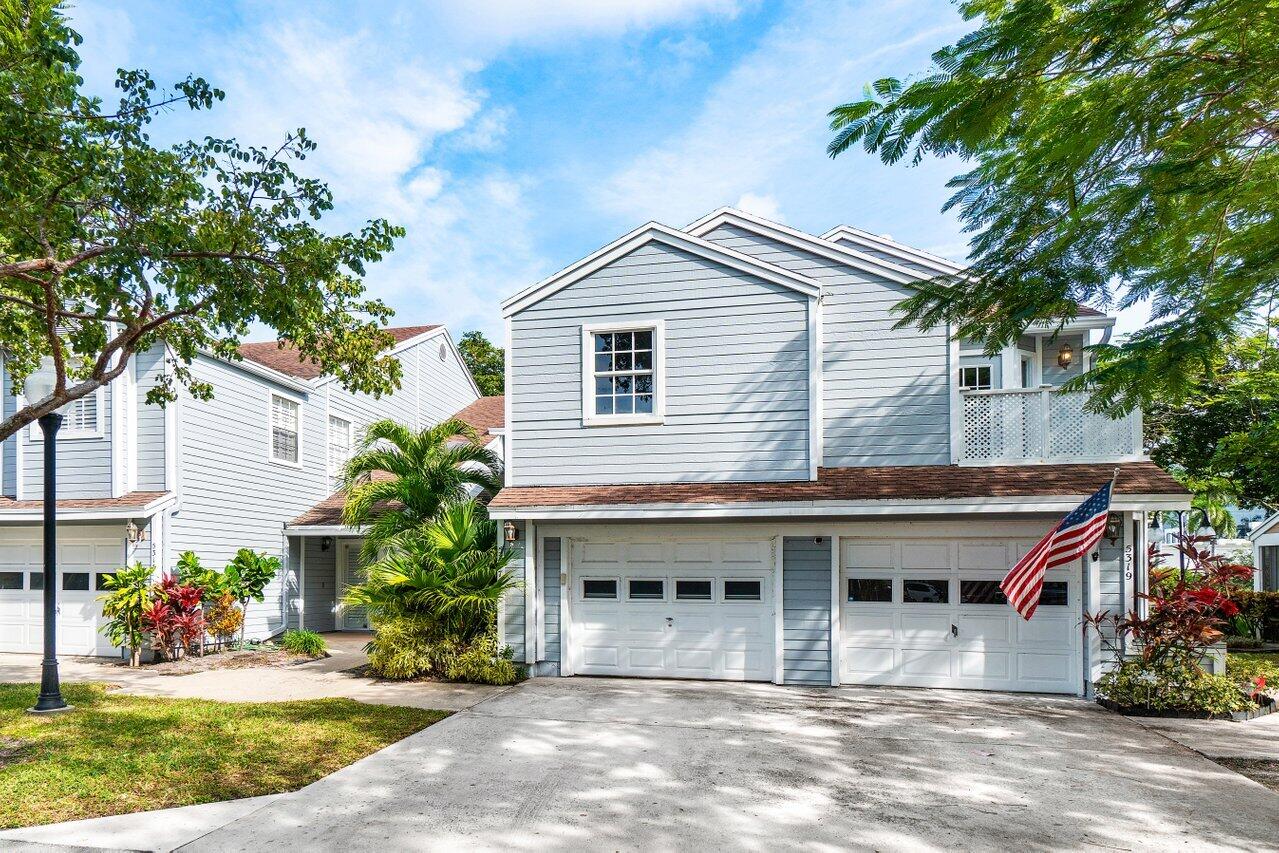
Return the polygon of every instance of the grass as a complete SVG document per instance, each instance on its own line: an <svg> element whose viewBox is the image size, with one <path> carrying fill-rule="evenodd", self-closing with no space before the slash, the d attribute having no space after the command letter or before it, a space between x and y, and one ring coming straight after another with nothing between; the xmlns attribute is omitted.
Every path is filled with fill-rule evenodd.
<svg viewBox="0 0 1279 853"><path fill-rule="evenodd" d="M76 711L41 718L24 712L36 702L38 685L0 683L0 829L277 793L300 788L448 716L448 712L358 703L348 699L324 699L273 703L237 703L130 696L108 691L102 684L64 684L63 695Z"/></svg>

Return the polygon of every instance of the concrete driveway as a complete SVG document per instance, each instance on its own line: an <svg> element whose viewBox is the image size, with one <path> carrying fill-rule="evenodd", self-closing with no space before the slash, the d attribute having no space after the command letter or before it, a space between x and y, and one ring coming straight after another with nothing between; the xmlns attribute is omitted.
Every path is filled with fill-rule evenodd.
<svg viewBox="0 0 1279 853"><path fill-rule="evenodd" d="M1273 849L1279 841L1279 796L1152 731L1081 700L938 691L848 688L832 690L660 681L541 679L500 694L304 789L272 801L186 845L185 850L337 849L378 851L439 849L861 849Z"/></svg>

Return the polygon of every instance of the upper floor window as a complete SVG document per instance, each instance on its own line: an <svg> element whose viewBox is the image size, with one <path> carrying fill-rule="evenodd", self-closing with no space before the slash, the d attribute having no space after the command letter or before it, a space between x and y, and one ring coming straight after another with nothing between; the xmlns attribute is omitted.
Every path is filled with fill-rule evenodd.
<svg viewBox="0 0 1279 853"><path fill-rule="evenodd" d="M584 365L583 414L586 424L627 423L656 423L661 421L664 407L662 397L663 325L659 322L618 326L584 326L583 331Z"/></svg>
<svg viewBox="0 0 1279 853"><path fill-rule="evenodd" d="M300 465L300 403L296 400L273 393L270 398L271 440L270 457L273 461L296 465Z"/></svg>
<svg viewBox="0 0 1279 853"><path fill-rule="evenodd" d="M105 435L102 421L104 388L100 387L89 394L62 407L58 412L65 417L57 435L57 439L97 438ZM43 435L38 423L31 423L30 432L32 440L41 440Z"/></svg>
<svg viewBox="0 0 1279 853"><path fill-rule="evenodd" d="M962 391L983 390L992 389L992 371L990 365L980 365L978 366L963 366L959 368L959 386Z"/></svg>
<svg viewBox="0 0 1279 853"><path fill-rule="evenodd" d="M349 420L338 416L330 415L328 421L328 460L330 476L331 488L335 489L339 487L341 482L345 464L351 458L353 447L353 423Z"/></svg>

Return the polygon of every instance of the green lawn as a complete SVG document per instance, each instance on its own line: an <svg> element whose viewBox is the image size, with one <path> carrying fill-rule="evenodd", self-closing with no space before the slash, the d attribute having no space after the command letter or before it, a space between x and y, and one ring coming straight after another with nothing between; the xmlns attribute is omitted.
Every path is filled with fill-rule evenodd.
<svg viewBox="0 0 1279 853"><path fill-rule="evenodd" d="M297 789L446 717L448 712L366 704L342 698L274 703L228 703L129 696L111 692L97 684L63 685L64 698L77 709L67 714L40 717L23 713L36 702L37 684L0 684L0 827L7 828L261 795Z"/></svg>

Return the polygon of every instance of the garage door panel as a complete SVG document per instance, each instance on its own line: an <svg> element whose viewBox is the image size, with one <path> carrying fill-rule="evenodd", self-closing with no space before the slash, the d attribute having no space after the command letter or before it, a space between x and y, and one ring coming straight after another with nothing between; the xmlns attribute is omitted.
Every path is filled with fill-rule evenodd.
<svg viewBox="0 0 1279 853"><path fill-rule="evenodd" d="M921 541L917 538L893 540L844 542L841 572L841 681L853 683L1077 693L1082 685L1079 564L1051 571L1048 579L1068 583L1066 604L1044 604L1028 623L1003 602L996 586L1009 565L1035 544L1035 540L975 537L967 539Z"/></svg>
<svg viewBox="0 0 1279 853"><path fill-rule="evenodd" d="M597 605L584 599L583 581L598 567L587 562L586 557L599 558L607 549L591 547L593 543L574 542L571 570L573 594L570 609L574 661L573 670L582 674L771 680L773 672L773 611L770 586L772 551L771 541L678 540L664 543L631 543L623 546L627 558L600 577L616 576L622 599ZM663 579L662 600L633 600L626 597L632 578ZM759 600L723 600L728 592L743 594L740 586L727 590L726 581L758 581ZM687 598L676 599L676 580L709 580L710 600L701 586L686 590Z"/></svg>

